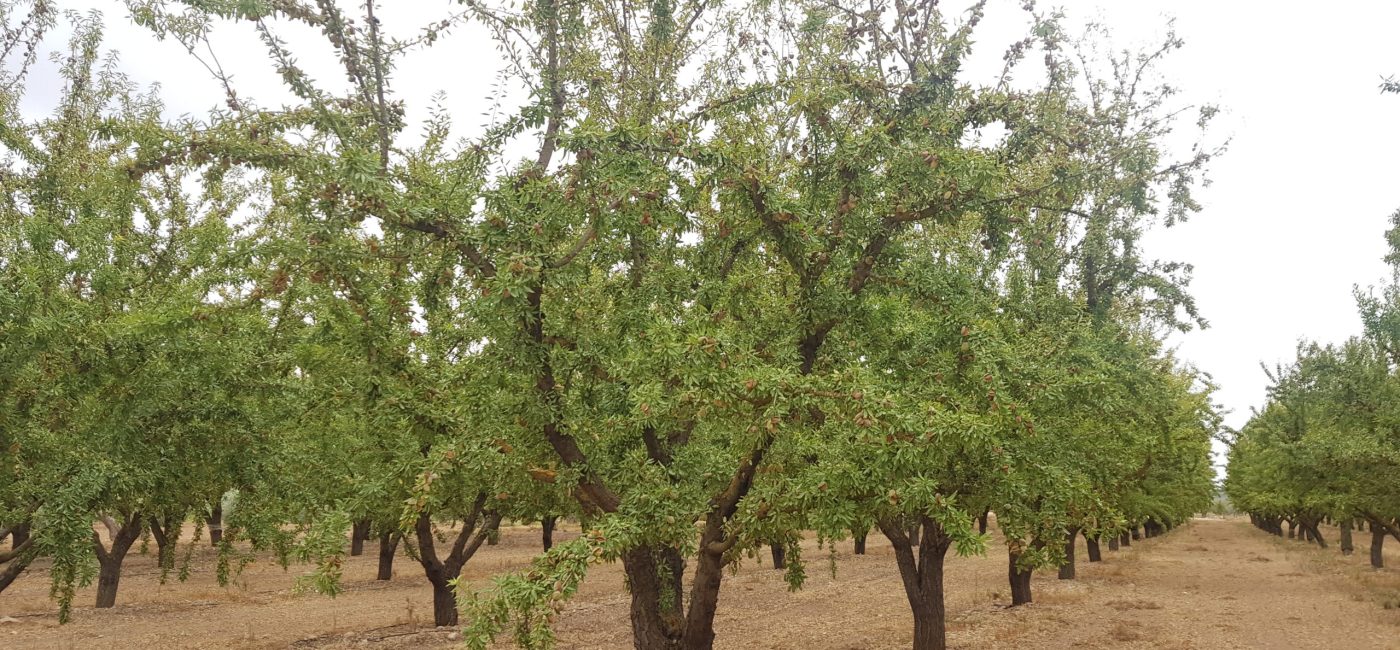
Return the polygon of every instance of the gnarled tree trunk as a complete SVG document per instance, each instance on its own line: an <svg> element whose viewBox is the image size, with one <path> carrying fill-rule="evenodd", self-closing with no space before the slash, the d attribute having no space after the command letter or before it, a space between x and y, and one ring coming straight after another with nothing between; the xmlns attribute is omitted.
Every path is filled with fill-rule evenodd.
<svg viewBox="0 0 1400 650"><path fill-rule="evenodd" d="M122 522L115 525L115 532L112 536L110 549L104 546L99 535L94 531L93 538L95 551L99 564L99 576L95 607L100 608L109 608L114 606L120 580L122 564L127 553L142 532L142 520L140 512L133 512Z"/></svg>
<svg viewBox="0 0 1400 650"><path fill-rule="evenodd" d="M1032 602L1031 581L1032 571L1018 566L1021 554L1016 551L1008 550L1008 575L1012 599L1012 607Z"/></svg>
<svg viewBox="0 0 1400 650"><path fill-rule="evenodd" d="M391 580L393 573L393 563L398 545L401 538L400 534L390 531L380 532L379 540L378 565L376 579L382 581Z"/></svg>
<svg viewBox="0 0 1400 650"><path fill-rule="evenodd" d="M901 578L914 620L913 650L943 650L946 646L946 624L943 579L946 554L952 541L937 523L928 517L921 517L916 525L907 527L896 521L879 522L880 529L890 541L894 551ZM911 530L917 535L919 542L915 543Z"/></svg>
<svg viewBox="0 0 1400 650"><path fill-rule="evenodd" d="M419 561L433 587L434 601L434 625L441 626L457 625L458 617L456 598L450 582L459 576L463 567L486 540L490 533L499 527L500 515L485 510L487 496L484 492L478 494L470 514L463 518L463 525L446 556L440 558L435 547L433 525L430 514L425 511L419 515L415 530L419 554Z"/></svg>

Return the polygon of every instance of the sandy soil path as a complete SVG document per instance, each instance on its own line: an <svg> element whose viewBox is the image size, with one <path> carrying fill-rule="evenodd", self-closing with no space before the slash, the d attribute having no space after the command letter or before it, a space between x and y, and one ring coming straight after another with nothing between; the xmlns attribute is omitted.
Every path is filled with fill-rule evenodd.
<svg viewBox="0 0 1400 650"><path fill-rule="evenodd" d="M1387 553L1392 566L1378 573L1366 567L1364 553L1345 558L1333 547L1327 550L1262 534L1243 520L1201 519L1165 536L1137 546L1131 555L1081 569L1079 581L1050 590L1038 605L979 619L977 640L968 640L967 648L1253 648L1400 648L1400 609L1385 610L1382 601L1400 593L1400 571L1394 568L1395 553Z"/></svg>
<svg viewBox="0 0 1400 650"><path fill-rule="evenodd" d="M1104 550L1105 562L1087 563L1081 541L1078 581L1058 581L1052 572L1037 572L1034 605L1007 609L1004 548L994 539L988 557L950 558L947 571L950 644L956 648L1400 648L1400 609L1387 610L1379 603L1391 593L1400 599L1400 544L1389 544L1391 568L1376 573L1365 567L1365 553L1348 557L1261 534L1242 520L1199 520L1186 527L1115 553ZM370 543L364 556L346 562L346 592L334 599L293 593L296 566L288 573L265 561L249 566L235 587L220 588L213 581L211 551L198 550L189 582L159 585L152 556L131 556L116 609L92 610L92 590L80 592L72 624L58 627L42 570L23 577L0 598L0 630L0 649L126 647L239 648L452 648L451 631L425 628L422 619L431 612L430 593L417 565L400 556L393 582L374 581L375 545ZM872 535L869 555L853 556L849 543L838 545L833 578L829 552L809 543L804 549L810 579L802 591L789 594L779 572L752 562L727 579L717 623L720 650L892 650L909 647L911 623L889 548ZM598 567L560 619L561 649L630 648L626 593L618 566ZM482 582L491 574L525 564L538 548L537 530L515 527L469 564L466 578Z"/></svg>

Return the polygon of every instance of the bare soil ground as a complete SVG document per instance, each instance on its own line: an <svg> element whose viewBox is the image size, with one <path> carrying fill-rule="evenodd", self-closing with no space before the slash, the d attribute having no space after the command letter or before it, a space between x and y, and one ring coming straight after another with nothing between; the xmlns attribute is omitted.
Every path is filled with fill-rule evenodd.
<svg viewBox="0 0 1400 650"><path fill-rule="evenodd" d="M1400 648L1400 544L1388 543L1388 568L1378 572L1366 567L1367 536L1357 535L1358 553L1344 558L1335 549L1337 529L1323 528L1333 548L1326 550L1265 535L1239 519L1200 519L1161 538L1136 542L1130 549L1105 553L1105 562L1087 563L1081 539L1079 580L1059 582L1052 572L1037 572L1034 605L1007 609L1006 559L998 538L987 557L951 558L947 570L950 643L954 648ZM159 584L153 556L131 555L115 609L92 609L93 589L80 591L72 623L58 627L43 565L34 568L0 596L0 648L106 648L111 647L240 648L455 648L454 631L430 627L431 592L417 564L400 555L392 582L375 582L375 543L370 542L364 556L347 559L344 593L334 599L293 591L298 566L287 572L266 560L250 565L230 588L216 586L211 548L198 546L188 582ZM889 547L872 535L868 556L852 556L849 542L838 546L833 578L829 551L805 544L809 581L803 591L789 593L780 573L753 561L728 577L717 620L719 647L728 650L883 650L909 647L912 625ZM561 649L630 648L626 594L618 565L598 566L558 622ZM537 529L508 528L499 546L485 548L467 567L466 578L483 585L490 575L525 564L539 550ZM556 535L565 539L577 533L566 529Z"/></svg>

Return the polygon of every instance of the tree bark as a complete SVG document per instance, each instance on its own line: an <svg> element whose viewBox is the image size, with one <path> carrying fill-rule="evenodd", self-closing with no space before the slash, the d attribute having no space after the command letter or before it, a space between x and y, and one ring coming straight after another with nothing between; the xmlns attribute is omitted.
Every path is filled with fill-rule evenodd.
<svg viewBox="0 0 1400 650"><path fill-rule="evenodd" d="M12 549L17 549L30 539L30 524L26 523L22 523L15 526L11 529L11 545Z"/></svg>
<svg viewBox="0 0 1400 650"><path fill-rule="evenodd" d="M979 534L986 534L989 526L989 510L984 510L982 514L978 518L978 528Z"/></svg>
<svg viewBox="0 0 1400 650"><path fill-rule="evenodd" d="M1130 537L1131 541L1138 541L1142 539L1142 534L1140 528L1135 526L1130 532Z"/></svg>
<svg viewBox="0 0 1400 650"><path fill-rule="evenodd" d="M477 551L491 533L499 527L500 515L485 510L487 496L484 492L478 494L470 513L463 518L463 524L446 557L440 558L435 547L433 525L430 514L426 511L420 513L415 529L419 554L419 561L434 589L434 626L452 626L457 624L458 616L454 590L450 587L450 581L458 577L464 565Z"/></svg>
<svg viewBox="0 0 1400 650"><path fill-rule="evenodd" d="M214 546L218 546L222 539L222 504L219 500L215 505L210 515L207 519L210 543Z"/></svg>
<svg viewBox="0 0 1400 650"><path fill-rule="evenodd" d="M1116 535L1108 537L1108 549L1111 551L1118 551L1120 548L1120 536Z"/></svg>
<svg viewBox="0 0 1400 650"><path fill-rule="evenodd" d="M389 581L393 575L393 562L401 536L391 531L380 532L379 541L378 566L376 580Z"/></svg>
<svg viewBox="0 0 1400 650"><path fill-rule="evenodd" d="M772 543L770 546L773 568L776 570L783 570L786 568L785 557L785 546L777 543Z"/></svg>
<svg viewBox="0 0 1400 650"><path fill-rule="evenodd" d="M1354 546L1352 536L1352 529L1353 523L1351 519L1346 519L1340 523L1340 542L1339 540L1340 549L1343 555L1351 555L1354 551Z"/></svg>
<svg viewBox="0 0 1400 650"><path fill-rule="evenodd" d="M553 535L557 521L557 516L549 515L541 518L542 530L542 542L543 550L547 551L551 549L553 545Z"/></svg>
<svg viewBox="0 0 1400 650"><path fill-rule="evenodd" d="M1086 543L1088 558L1090 562L1098 562L1102 561L1102 555L1099 540L1089 536L1086 532L1084 536Z"/></svg>
<svg viewBox="0 0 1400 650"><path fill-rule="evenodd" d="M1316 542L1320 548L1327 549L1328 545L1319 528L1317 522L1305 522L1304 527L1312 541Z"/></svg>
<svg viewBox="0 0 1400 650"><path fill-rule="evenodd" d="M152 535L157 545L158 566L164 569L170 569L174 567L175 561L175 544L177 543L180 531L180 522L175 516L168 516L163 523L160 518L153 516L149 518L149 525Z"/></svg>
<svg viewBox="0 0 1400 650"><path fill-rule="evenodd" d="M1071 580L1075 578L1076 574L1075 558L1076 550L1076 543L1079 532L1079 528L1071 528L1067 533L1065 547L1064 546L1065 559L1064 563L1059 566L1058 578L1062 580Z"/></svg>
<svg viewBox="0 0 1400 650"><path fill-rule="evenodd" d="M944 597L944 563L951 540L936 522L927 517L922 517L914 530L921 529L917 546L913 543L913 535L908 534L898 522L882 522L879 526L891 543L914 620L913 650L944 650L946 646L946 617Z"/></svg>
<svg viewBox="0 0 1400 650"><path fill-rule="evenodd" d="M1370 558L1371 566L1377 569L1384 568L1383 548L1386 535L1386 531L1381 527L1374 524L1371 525L1372 539L1370 549Z"/></svg>
<svg viewBox="0 0 1400 650"><path fill-rule="evenodd" d="M114 606L118 589L123 561L132 544L139 538L142 528L142 521L140 512L130 514L120 525L112 537L110 550L103 545L99 536L94 531L93 538L95 550L99 564L99 577L95 607L100 608L109 608Z"/></svg>
<svg viewBox="0 0 1400 650"><path fill-rule="evenodd" d="M1012 607L1032 602L1031 584L1032 570L1022 569L1017 565L1021 555L1019 552L1008 550L1008 575L1012 598Z"/></svg>
<svg viewBox="0 0 1400 650"><path fill-rule="evenodd" d="M361 520L353 523L351 531L350 549L349 554L352 556L359 556L363 554L364 548L364 542L370 537L370 532L371 522L367 520Z"/></svg>
<svg viewBox="0 0 1400 650"><path fill-rule="evenodd" d="M860 532L854 536L854 555L865 555L866 553L867 532Z"/></svg>
<svg viewBox="0 0 1400 650"><path fill-rule="evenodd" d="M13 583L33 559L33 555L26 552L33 543L26 537L23 543L16 545L9 551L0 552L0 564L5 566L0 570L0 594Z"/></svg>
<svg viewBox="0 0 1400 650"><path fill-rule="evenodd" d="M1120 546L1125 548L1131 546L1132 537L1129 532L1125 532L1120 535L1119 540Z"/></svg>

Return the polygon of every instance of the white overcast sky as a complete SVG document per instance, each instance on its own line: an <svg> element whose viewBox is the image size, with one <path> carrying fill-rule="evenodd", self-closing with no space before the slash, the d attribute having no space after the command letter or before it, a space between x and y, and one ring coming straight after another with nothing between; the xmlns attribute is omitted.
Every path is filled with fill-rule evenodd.
<svg viewBox="0 0 1400 650"><path fill-rule="evenodd" d="M1188 262L1196 267L1192 290L1210 328L1173 338L1181 357L1212 375L1221 388L1216 399L1228 409L1227 423L1238 428L1262 401L1266 379L1258 364L1287 361L1301 338L1338 342L1360 330L1351 293L1354 285L1370 286L1386 276L1383 235L1389 214L1399 208L1400 96L1379 94L1381 76L1400 73L1400 1L1301 2L1252 0L1069 0L1040 6L1063 6L1072 25L1095 19L1111 27L1116 47L1147 45L1159 39L1170 17L1187 45L1165 62L1166 78L1182 89L1183 104L1216 103L1224 110L1214 129L1215 141L1231 138L1230 150L1211 167L1213 185L1198 194L1205 209L1188 223L1150 235L1144 246L1152 257ZM411 100L410 123L423 118L428 96L446 90L452 114L467 132L484 123L498 58L481 34L470 29L398 69L396 81L400 95ZM124 68L140 83L162 82L162 95L173 112L201 115L222 96L206 72L175 43L159 44L132 23L118 0L60 0L60 6L104 11L108 46L119 51ZM286 101L259 45L244 25L221 31L215 47L243 93L268 108ZM457 9L447 0L384 0L381 14L391 32L406 36L430 19ZM995 17L1016 15L1015 2L992 0L993 11L979 39L983 56L998 56L1018 30ZM297 54L310 70L335 70L318 35L286 30L280 34L292 44L315 42L315 48ZM37 70L27 111L43 111L56 95L52 68Z"/></svg>

